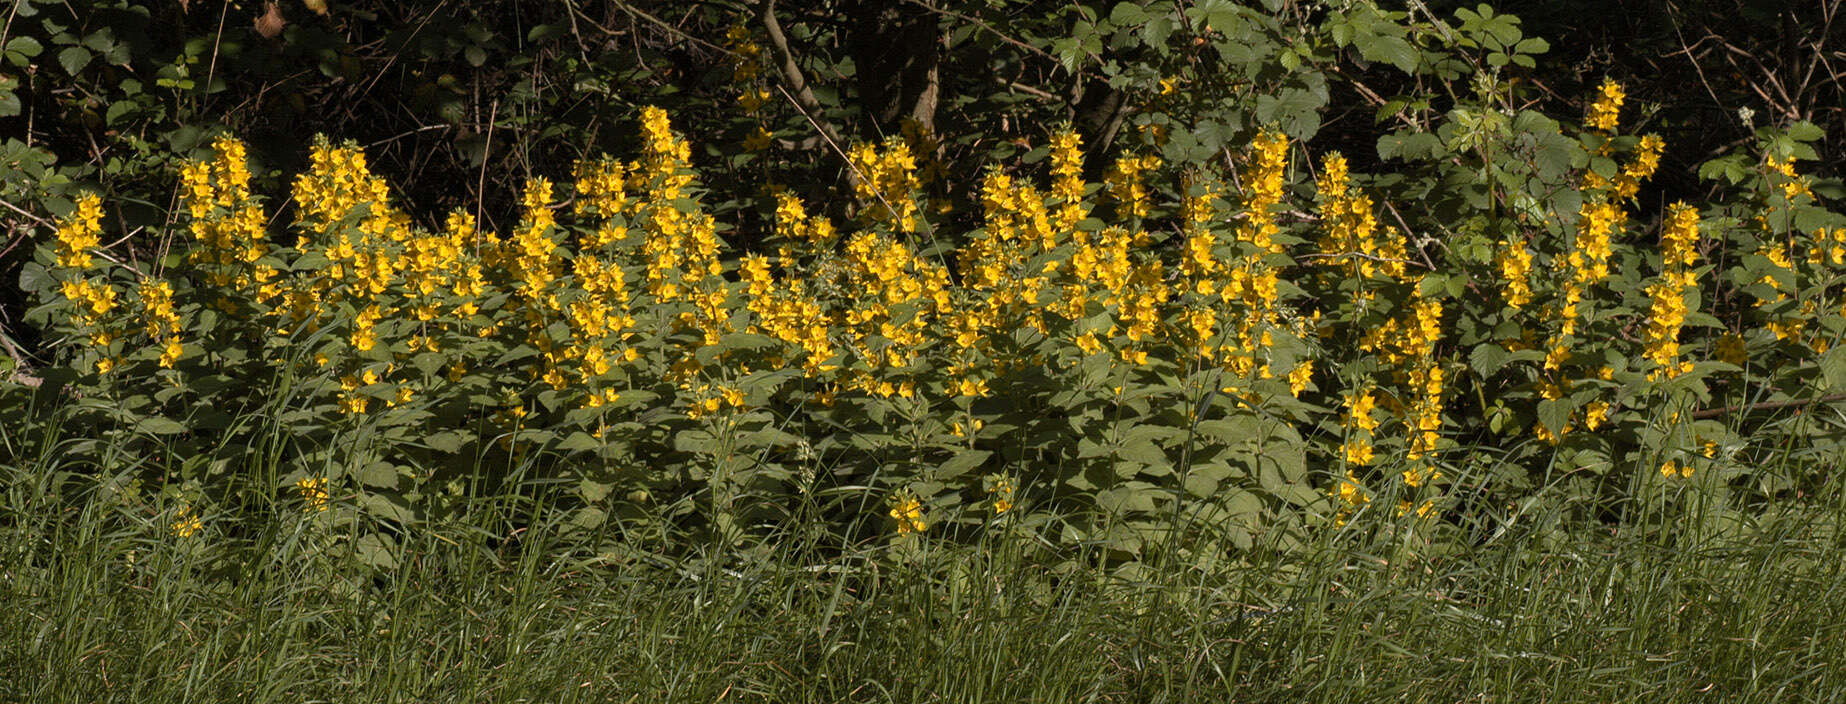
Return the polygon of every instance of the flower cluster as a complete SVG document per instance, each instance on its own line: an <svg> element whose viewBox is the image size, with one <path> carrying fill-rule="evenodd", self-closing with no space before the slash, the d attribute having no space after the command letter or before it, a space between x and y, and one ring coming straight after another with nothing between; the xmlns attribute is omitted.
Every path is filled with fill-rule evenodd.
<svg viewBox="0 0 1846 704"><path fill-rule="evenodd" d="M54 237L56 245L56 266L79 270L89 269L93 263L92 249L99 246L102 214L100 197L94 194L86 194L78 198L74 212L58 224Z"/></svg>
<svg viewBox="0 0 1846 704"><path fill-rule="evenodd" d="M924 532L928 526L921 501L912 493L905 491L891 496L888 514L895 524L899 535L920 533Z"/></svg>
<svg viewBox="0 0 1846 704"><path fill-rule="evenodd" d="M1620 110L1626 96L1621 84L1611 79L1605 79L1598 89L1598 96L1589 108L1587 122L1590 128L1603 132L1613 132L1618 126Z"/></svg>
<svg viewBox="0 0 1846 704"><path fill-rule="evenodd" d="M1150 212L1149 198L1144 179L1147 173L1159 168L1162 162L1158 156L1147 154L1123 156L1117 159L1106 175L1105 188L1115 202L1115 216L1124 220L1147 217Z"/></svg>
<svg viewBox="0 0 1846 704"><path fill-rule="evenodd" d="M1650 316L1644 332L1645 357L1656 365L1649 378L1672 378L1691 371L1691 362L1679 359L1679 335L1689 309L1687 298L1696 296L1696 275L1692 268L1696 265L1699 216L1695 208L1679 202L1669 209L1666 224L1661 234L1662 264L1663 269L1659 281L1645 288L1651 300Z"/></svg>
<svg viewBox="0 0 1846 704"><path fill-rule="evenodd" d="M885 141L882 149L869 143L855 144L848 154L850 164L854 172L853 185L856 193L864 205L863 216L871 222L882 223L904 233L917 232L918 210L914 195L920 186L916 173L917 165L909 144L899 137Z"/></svg>

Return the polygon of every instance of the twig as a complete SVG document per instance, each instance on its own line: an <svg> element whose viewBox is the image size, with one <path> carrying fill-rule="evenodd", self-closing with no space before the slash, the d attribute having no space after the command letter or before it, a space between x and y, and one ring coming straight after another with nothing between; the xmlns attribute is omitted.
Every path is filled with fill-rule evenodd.
<svg viewBox="0 0 1846 704"><path fill-rule="evenodd" d="M935 7L920 0L904 0L909 4L916 5L937 13L958 19L975 25L1005 42L1026 50L1040 56L1057 62L1058 58L1039 48L1001 32L986 22L976 17L946 9Z"/></svg>
<svg viewBox="0 0 1846 704"><path fill-rule="evenodd" d="M10 202L0 198L0 205L43 226L51 227L55 227L55 223L49 220L25 210Z"/></svg>
<svg viewBox="0 0 1846 704"><path fill-rule="evenodd" d="M452 125L441 124L439 125L428 125L420 127L383 139L365 145L366 150L397 141L417 133L434 130L453 129Z"/></svg>
<svg viewBox="0 0 1846 704"><path fill-rule="evenodd" d="M1422 267L1426 264L1412 260L1385 257L1356 252L1344 252L1342 253L1313 253L1300 255L1293 258L1300 260L1337 259L1355 258L1384 263L1398 263L1411 266Z"/></svg>

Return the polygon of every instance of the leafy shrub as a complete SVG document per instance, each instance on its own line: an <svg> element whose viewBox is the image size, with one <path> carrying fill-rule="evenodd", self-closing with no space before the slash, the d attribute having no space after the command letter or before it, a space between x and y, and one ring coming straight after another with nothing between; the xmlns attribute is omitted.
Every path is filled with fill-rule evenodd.
<svg viewBox="0 0 1846 704"><path fill-rule="evenodd" d="M575 486L574 519L592 537L644 525L734 545L771 526L823 530L844 538L1045 534L1128 558L1162 550L1208 566L1232 549L1285 548L1384 499L1409 526L1473 525L1528 497L1580 502L1597 516L1632 503L1703 499L1734 509L1801 489L1800 474L1758 472L1753 455L1796 439L1813 447L1815 475L1837 463L1837 428L1785 413L1761 423L1751 411L1830 403L1846 380L1839 270L1846 262L1846 218L1823 208L1795 166L1811 133L1764 131L1761 162L1739 164L1742 199L1671 207L1650 242L1629 208L1658 163L1659 139L1620 134L1621 86L1605 83L1580 129L1531 112L1459 111L1437 131L1386 137L1389 152L1435 171L1424 201L1455 213L1441 238L1390 228L1338 153L1290 163L1306 146L1264 130L1230 169L1187 168L1178 184L1159 183L1161 157L1139 148L1116 156L1101 183L1086 183L1080 138L1060 132L1045 146L1049 169L993 167L980 179L981 227L957 233L937 223L917 178L930 147L921 133L852 149L856 224L835 223L787 191L777 196L773 234L752 253L727 246L689 160L691 148L656 107L641 111L639 159L580 161L567 195L543 177L526 184L517 226L501 237L458 210L439 229L417 226L354 145L319 142L294 186L294 222L275 231L237 139L219 137L212 157L181 168L182 244L149 261L120 260L101 247L100 199L83 197L23 276L69 363L45 378L63 386L72 420L177 457L213 457L177 467L113 456L88 458L103 472L127 471L168 487L185 534L199 530L194 507L230 501L242 491L282 492L341 523L367 518L402 527L443 513L462 495L534 479ZM287 429L280 472L255 479L237 469L247 410L261 408Z"/></svg>

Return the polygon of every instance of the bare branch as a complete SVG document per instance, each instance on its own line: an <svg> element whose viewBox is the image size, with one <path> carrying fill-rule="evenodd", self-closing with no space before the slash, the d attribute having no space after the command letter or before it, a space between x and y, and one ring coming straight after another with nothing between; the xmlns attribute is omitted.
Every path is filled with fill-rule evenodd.
<svg viewBox="0 0 1846 704"><path fill-rule="evenodd" d="M775 0L761 0L758 9L759 18L779 60L779 68L790 89L784 95L789 95L811 123L838 150L838 145L845 141L841 133L818 115L822 109L793 54L782 28L774 12Z"/></svg>

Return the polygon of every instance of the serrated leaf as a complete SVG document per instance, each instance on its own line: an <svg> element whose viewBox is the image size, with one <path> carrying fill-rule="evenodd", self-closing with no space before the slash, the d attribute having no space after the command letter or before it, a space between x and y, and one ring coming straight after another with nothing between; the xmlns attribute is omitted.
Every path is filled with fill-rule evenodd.
<svg viewBox="0 0 1846 704"><path fill-rule="evenodd" d="M29 59L42 53L43 45L34 38L29 36L17 36L6 43L4 51L9 54L16 54Z"/></svg>
<svg viewBox="0 0 1846 704"><path fill-rule="evenodd" d="M1508 351L1496 344L1478 344L1470 351L1469 362L1474 371L1483 378L1490 377L1504 367L1510 355Z"/></svg>
<svg viewBox="0 0 1846 704"><path fill-rule="evenodd" d="M1117 449L1115 455L1121 459L1145 465L1149 467L1163 467L1169 464L1166 453L1160 448L1147 440L1135 440L1126 443Z"/></svg>
<svg viewBox="0 0 1846 704"><path fill-rule="evenodd" d="M84 48L72 46L59 51L58 58L59 65L69 74L75 77L92 59L92 53Z"/></svg>
<svg viewBox="0 0 1846 704"><path fill-rule="evenodd" d="M1801 121L1789 126L1785 132L1790 139L1800 142L1807 142L1818 141L1826 136L1825 130L1811 122Z"/></svg>
<svg viewBox="0 0 1846 704"><path fill-rule="evenodd" d="M1362 34L1361 39L1357 44L1362 57L1369 61L1380 61L1389 63L1406 73L1413 73L1418 65L1419 53L1406 39L1394 36L1371 36L1368 41Z"/></svg>

